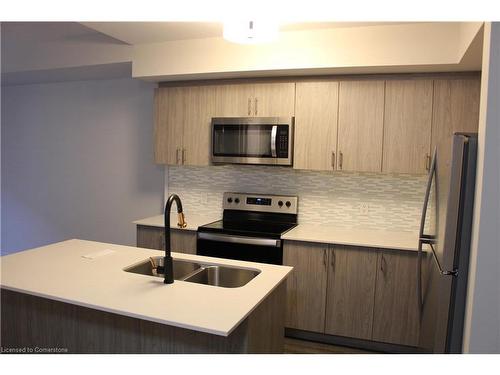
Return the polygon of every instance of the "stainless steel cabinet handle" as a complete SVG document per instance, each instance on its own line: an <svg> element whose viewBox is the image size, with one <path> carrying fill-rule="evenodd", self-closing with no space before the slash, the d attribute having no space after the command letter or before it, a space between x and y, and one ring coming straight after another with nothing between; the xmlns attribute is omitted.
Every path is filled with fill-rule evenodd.
<svg viewBox="0 0 500 375"><path fill-rule="evenodd" d="M259 99L255 98L255 115L259 114L258 113L258 100Z"/></svg>
<svg viewBox="0 0 500 375"><path fill-rule="evenodd" d="M179 158L180 150L178 147L176 150L176 164L180 164L179 162L180 156Z"/></svg>
<svg viewBox="0 0 500 375"><path fill-rule="evenodd" d="M181 157L182 164L186 163L185 162L185 150L183 147Z"/></svg>
<svg viewBox="0 0 500 375"><path fill-rule="evenodd" d="M431 160L430 154L426 154L425 157L425 167L426 171L429 171L430 170Z"/></svg>
<svg viewBox="0 0 500 375"><path fill-rule="evenodd" d="M328 250L326 248L324 251L323 257L323 261L325 268L327 265L327 254Z"/></svg>
<svg viewBox="0 0 500 375"><path fill-rule="evenodd" d="M250 117L251 113L251 98L248 98L248 114Z"/></svg>
<svg viewBox="0 0 500 375"><path fill-rule="evenodd" d="M202 239L206 240L223 242L230 243L242 244L262 246L275 247L281 247L281 240L263 238L259 238L240 236L200 232L202 233L198 233L198 239Z"/></svg>
<svg viewBox="0 0 500 375"><path fill-rule="evenodd" d="M335 254L335 250L332 250L331 253L332 257L331 262L331 266L333 270L335 270L336 258Z"/></svg>
<svg viewBox="0 0 500 375"><path fill-rule="evenodd" d="M335 152L332 151L331 156L331 163L332 169L335 169Z"/></svg>
<svg viewBox="0 0 500 375"><path fill-rule="evenodd" d="M343 154L341 151L339 154L339 169L342 170L343 166Z"/></svg>
<svg viewBox="0 0 500 375"><path fill-rule="evenodd" d="M381 262L380 269L384 274L386 273L387 265L386 260L383 254L381 256Z"/></svg>

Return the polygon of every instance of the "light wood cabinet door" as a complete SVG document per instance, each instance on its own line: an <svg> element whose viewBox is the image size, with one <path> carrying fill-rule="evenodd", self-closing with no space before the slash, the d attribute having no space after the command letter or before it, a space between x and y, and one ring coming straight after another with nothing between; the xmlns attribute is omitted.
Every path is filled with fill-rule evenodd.
<svg viewBox="0 0 500 375"><path fill-rule="evenodd" d="M329 267L327 293L327 303L325 323L325 333L330 334L370 340L372 336L372 329L376 275L377 269L377 250L352 247L332 246L329 252Z"/></svg>
<svg viewBox="0 0 500 375"><path fill-rule="evenodd" d="M294 268L291 275L287 278L287 294L286 327L309 331L320 332L324 332L326 296L328 245L285 241L284 248L284 265L293 266Z"/></svg>
<svg viewBox="0 0 500 375"><path fill-rule="evenodd" d="M339 95L338 148L337 170L354 171L380 172L382 167L382 150L383 134L385 81L340 81Z"/></svg>
<svg viewBox="0 0 500 375"><path fill-rule="evenodd" d="M295 83L267 83L265 84L254 84L252 88L253 94L253 102L252 115L262 117L290 117L294 115L295 103Z"/></svg>
<svg viewBox="0 0 500 375"><path fill-rule="evenodd" d="M205 166L210 165L210 150L211 120L215 113L215 87L211 86L199 86L197 87L188 87L184 88L185 105L184 112L183 135L182 165Z"/></svg>
<svg viewBox="0 0 500 375"><path fill-rule="evenodd" d="M443 152L451 153L452 139L453 132L478 132L480 91L480 82L479 78L474 78L470 79L459 79L434 80L433 111L431 147L431 153L438 143L445 148Z"/></svg>
<svg viewBox="0 0 500 375"><path fill-rule="evenodd" d="M216 108L215 112L217 117L244 117L253 116L253 100L254 84L229 84L227 85L219 85L215 87L215 93L216 97L215 102Z"/></svg>
<svg viewBox="0 0 500 375"><path fill-rule="evenodd" d="M164 249L164 237L163 228L154 227L138 225L137 227L136 240L137 247L147 248L151 249L162 250Z"/></svg>
<svg viewBox="0 0 500 375"><path fill-rule="evenodd" d="M333 170L335 163L337 139L338 97L339 86L338 82L325 82L301 82L296 84L295 123L294 156L293 168L298 169L323 170Z"/></svg>
<svg viewBox="0 0 500 375"><path fill-rule="evenodd" d="M173 165L180 163L180 154L183 142L183 134L182 125L184 120L186 103L182 88L172 87L166 88L159 88L155 90L155 115L154 134L155 150L154 154L156 163Z"/></svg>
<svg viewBox="0 0 500 375"><path fill-rule="evenodd" d="M221 85L216 87L216 115L219 117L276 117L282 116L284 117L293 116L294 112L295 83L264 83L260 84L239 84Z"/></svg>
<svg viewBox="0 0 500 375"><path fill-rule="evenodd" d="M414 80L390 80L386 82L384 126L383 156L382 171L392 173L402 173L423 174L427 171L430 152L433 80Z"/></svg>
<svg viewBox="0 0 500 375"><path fill-rule="evenodd" d="M189 231L180 229L176 230L175 229L171 231L171 251L189 254L196 254L197 238L197 231Z"/></svg>
<svg viewBox="0 0 500 375"><path fill-rule="evenodd" d="M411 346L417 346L419 334L419 317L417 304L416 285L417 253L411 252L382 250L379 252L374 308L373 331L373 340L378 341Z"/></svg>
<svg viewBox="0 0 500 375"><path fill-rule="evenodd" d="M164 250L165 241L163 228L137 225L137 247L140 247L159 250ZM192 254L196 254L197 236L197 231L192 231L176 229L171 229L171 251Z"/></svg>

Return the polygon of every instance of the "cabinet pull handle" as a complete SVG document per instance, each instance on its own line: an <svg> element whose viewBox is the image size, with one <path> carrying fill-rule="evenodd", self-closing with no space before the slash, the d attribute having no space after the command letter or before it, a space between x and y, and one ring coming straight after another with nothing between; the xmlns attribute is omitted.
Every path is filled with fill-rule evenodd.
<svg viewBox="0 0 500 375"><path fill-rule="evenodd" d="M323 261L325 268L327 265L327 251L325 248L323 257Z"/></svg>
<svg viewBox="0 0 500 375"><path fill-rule="evenodd" d="M248 98L248 114L250 117L251 113L251 98Z"/></svg>
<svg viewBox="0 0 500 375"><path fill-rule="evenodd" d="M425 157L425 167L426 171L429 171L430 169L431 159L430 154L427 153Z"/></svg>
<svg viewBox="0 0 500 375"><path fill-rule="evenodd" d="M331 163L332 169L335 169L335 152L332 151L331 156Z"/></svg>
<svg viewBox="0 0 500 375"><path fill-rule="evenodd" d="M259 114L258 113L258 98L255 98L255 115Z"/></svg>
<svg viewBox="0 0 500 375"><path fill-rule="evenodd" d="M186 159L185 158L185 151L186 151L183 147L182 152L182 157L181 155L182 164L184 165Z"/></svg>
<svg viewBox="0 0 500 375"><path fill-rule="evenodd" d="M335 250L332 250L331 255L332 253L331 266L334 271L335 269L336 259Z"/></svg>
<svg viewBox="0 0 500 375"><path fill-rule="evenodd" d="M179 162L180 156L179 158L180 150L178 147L176 150L176 164L180 164Z"/></svg>
<svg viewBox="0 0 500 375"><path fill-rule="evenodd" d="M339 154L339 169L342 170L343 166L343 154L341 151Z"/></svg>
<svg viewBox="0 0 500 375"><path fill-rule="evenodd" d="M387 265L386 260L383 254L382 253L381 260L381 264L380 269L384 274L386 273Z"/></svg>

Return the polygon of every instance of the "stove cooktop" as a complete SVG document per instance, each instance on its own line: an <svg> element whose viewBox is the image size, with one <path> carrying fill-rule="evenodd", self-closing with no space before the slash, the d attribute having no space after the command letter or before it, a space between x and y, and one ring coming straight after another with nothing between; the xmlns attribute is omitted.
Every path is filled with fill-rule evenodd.
<svg viewBox="0 0 500 375"><path fill-rule="evenodd" d="M296 226L296 223L288 223L272 222L248 220L239 222L219 220L202 226L197 229L201 232L213 232L256 237L280 238L282 234Z"/></svg>

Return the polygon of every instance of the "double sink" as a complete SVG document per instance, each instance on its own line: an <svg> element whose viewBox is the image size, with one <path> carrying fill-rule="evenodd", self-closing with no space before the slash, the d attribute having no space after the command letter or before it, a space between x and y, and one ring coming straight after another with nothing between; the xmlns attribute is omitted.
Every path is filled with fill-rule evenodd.
<svg viewBox="0 0 500 375"><path fill-rule="evenodd" d="M247 269L218 265L206 264L177 259L173 258L173 263L174 279L176 280L227 288L237 288L245 285L259 274L260 270ZM152 263L159 264L163 259L161 256L153 257L124 269L124 271L139 274L157 277L163 277L163 274L158 274Z"/></svg>

